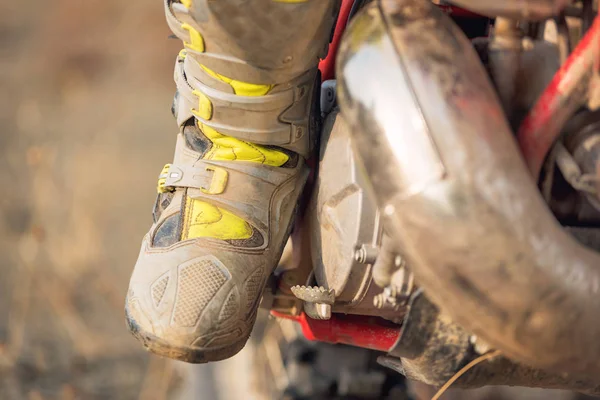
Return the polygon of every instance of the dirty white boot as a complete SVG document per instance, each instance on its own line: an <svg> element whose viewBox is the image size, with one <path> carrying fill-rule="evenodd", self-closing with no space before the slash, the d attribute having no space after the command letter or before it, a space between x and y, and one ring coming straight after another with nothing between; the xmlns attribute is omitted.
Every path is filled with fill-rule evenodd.
<svg viewBox="0 0 600 400"><path fill-rule="evenodd" d="M318 60L325 56L339 2L331 0L182 0L178 2L167 0L165 6L169 26L186 45L177 58L175 75L178 91L173 108L180 128L173 163L166 165L160 176L153 225L143 240L139 258L133 272L126 302L126 315L129 329L148 349L160 355L196 363L225 359L237 353L247 341L255 320L259 301L267 279L277 264L290 230L296 204L308 174L305 159L311 154L317 133L318 103Z"/></svg>

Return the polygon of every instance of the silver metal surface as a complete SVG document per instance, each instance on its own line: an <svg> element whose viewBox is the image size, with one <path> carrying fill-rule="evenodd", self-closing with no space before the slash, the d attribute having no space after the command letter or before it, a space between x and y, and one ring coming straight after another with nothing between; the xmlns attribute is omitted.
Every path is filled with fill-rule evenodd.
<svg viewBox="0 0 600 400"><path fill-rule="evenodd" d="M325 289L323 286L319 287L295 286L291 288L292 293L299 299L305 302L316 303L320 303L332 305L335 300L335 294L334 290L330 289Z"/></svg>
<svg viewBox="0 0 600 400"><path fill-rule="evenodd" d="M495 20L494 33L488 47L488 57L489 69L504 110L509 119L512 119L514 111L514 101L516 96L518 85L518 76L520 69L520 62L522 57L524 32L520 28L518 20L499 17Z"/></svg>
<svg viewBox="0 0 600 400"><path fill-rule="evenodd" d="M339 101L384 215L386 228L390 228L419 284L443 311L474 334L515 360L546 369L591 375L600 373L600 256L579 244L556 222L540 195L524 163L488 77L469 41L450 19L428 2L413 0L382 0L369 6L353 21L342 43L337 69Z"/></svg>
<svg viewBox="0 0 600 400"><path fill-rule="evenodd" d="M395 272L401 268L403 268L405 263L402 257L398 254L397 247L394 240L384 233L382 240L381 247L376 260L373 266L373 281L382 289L390 285Z"/></svg>
<svg viewBox="0 0 600 400"><path fill-rule="evenodd" d="M331 311L338 313L379 316L394 321L401 321L404 313L395 308L378 309L373 301L383 288L378 287L372 279L373 264L376 259L382 236L382 229L379 213L363 167L358 161L354 144L348 126L335 108L325 121L323 132L318 173L312 200L307 212L310 229L311 250L316 284L335 291L336 299ZM310 306L308 311L305 306L305 311L312 312L314 307Z"/></svg>
<svg viewBox="0 0 600 400"><path fill-rule="evenodd" d="M415 287L413 274L409 269L403 257L399 254L398 247L394 239L384 233L381 245L376 261L373 266L373 281L383 290L379 295L374 298L374 304L377 308L382 309L391 308L397 310L407 305L409 298Z"/></svg>
<svg viewBox="0 0 600 400"><path fill-rule="evenodd" d="M592 196L596 196L598 191L598 179L595 166L597 159L593 160L594 168L593 172L589 174L585 174L581 169L577 162L564 146L562 143L557 143L555 148L556 156L556 163L566 181L576 190ZM598 141L599 137L594 139ZM594 201L594 197L590 198Z"/></svg>
<svg viewBox="0 0 600 400"><path fill-rule="evenodd" d="M296 297L304 302L304 310L310 318L322 320L327 320L331 318L331 308L335 301L335 291L331 289L326 289L322 287L295 286L290 289Z"/></svg>
<svg viewBox="0 0 600 400"><path fill-rule="evenodd" d="M588 200L593 207L600 211L600 111L596 111L588 114L587 122L577 134L578 143L572 150L573 159L581 174L579 182L583 183L583 188L574 186L577 189L586 192L586 196Z"/></svg>
<svg viewBox="0 0 600 400"><path fill-rule="evenodd" d="M373 264L376 260L378 256L378 248L370 245L362 245L359 249L355 250L354 256L354 260L362 264Z"/></svg>
<svg viewBox="0 0 600 400"><path fill-rule="evenodd" d="M569 0L451 0L452 3L476 12L493 17L499 16L531 20L541 20L559 14L562 9L571 2Z"/></svg>
<svg viewBox="0 0 600 400"><path fill-rule="evenodd" d="M374 198L366 186L367 180L362 166L358 163L348 127L335 109L326 120L323 134L318 175L312 200L308 211L311 228L311 245L315 276L317 284L335 291L337 305L353 306L362 301L370 286L372 264L380 240L381 232L378 213Z"/></svg>

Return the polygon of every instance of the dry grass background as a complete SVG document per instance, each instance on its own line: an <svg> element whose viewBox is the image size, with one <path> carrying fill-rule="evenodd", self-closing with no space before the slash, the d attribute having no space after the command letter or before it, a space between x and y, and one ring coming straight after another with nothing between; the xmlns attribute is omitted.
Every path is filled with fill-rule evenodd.
<svg viewBox="0 0 600 400"><path fill-rule="evenodd" d="M123 303L129 276L143 235L150 224L156 176L163 164L171 160L176 128L169 111L173 91L172 68L180 43L170 40L160 1L66 0L15 2L0 0L0 178L2 193L0 197L0 399L163 399L178 381L171 364L146 354L124 328Z"/></svg>

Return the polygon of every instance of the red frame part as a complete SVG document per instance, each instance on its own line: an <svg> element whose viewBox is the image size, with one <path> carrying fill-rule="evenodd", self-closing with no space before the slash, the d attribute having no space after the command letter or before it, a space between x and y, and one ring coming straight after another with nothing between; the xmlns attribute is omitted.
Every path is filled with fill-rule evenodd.
<svg viewBox="0 0 600 400"><path fill-rule="evenodd" d="M322 81L326 81L335 77L335 72L336 58L339 46L343 33L345 30L348 19L354 0L343 0L340 9L334 33L330 44L328 53L326 58L320 62L319 69L321 72Z"/></svg>
<svg viewBox="0 0 600 400"><path fill-rule="evenodd" d="M400 326L377 317L336 314L333 314L329 320L316 320L309 318L304 312L297 316L293 316L273 311L270 312L273 316L298 322L301 326L303 333L307 340L336 344L342 344L384 352L388 352L394 347L400 336L401 331Z"/></svg>
<svg viewBox="0 0 600 400"><path fill-rule="evenodd" d="M593 67L598 68L598 62L600 58L600 16L597 16L592 26L556 74L520 127L518 134L518 140L522 153L533 176L537 181L544 161L553 144L559 136L568 118L586 101L587 91L584 85L591 80Z"/></svg>

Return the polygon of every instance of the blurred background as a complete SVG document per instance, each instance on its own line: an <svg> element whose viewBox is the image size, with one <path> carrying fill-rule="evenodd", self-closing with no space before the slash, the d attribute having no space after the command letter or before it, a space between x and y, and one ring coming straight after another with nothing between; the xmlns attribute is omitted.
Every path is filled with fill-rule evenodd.
<svg viewBox="0 0 600 400"><path fill-rule="evenodd" d="M0 1L0 174L2 189L0 204L0 400L83 399L258 399L259 381L267 376L246 350L232 361L209 366L186 366L148 355L125 329L123 307L129 276L137 255L139 243L150 224L157 175L164 164L171 161L176 130L170 111L173 91L172 68L181 43L170 38L160 1L66 0L19 2ZM514 390L506 398L549 399L547 392L527 391L518 396ZM468 395L483 399L503 399L489 390ZM559 393L556 398L573 398L569 394Z"/></svg>
<svg viewBox="0 0 600 400"><path fill-rule="evenodd" d="M150 225L156 178L161 167L171 160L176 127L169 112L173 92L172 69L180 44L169 37L160 1L66 0L15 2L1 0L0 13L0 180L4 182L0 203L0 399L134 399L139 398L166 399L181 382L171 363L148 355L126 331L123 313L124 297L142 236Z"/></svg>

